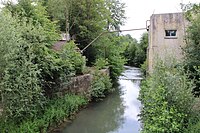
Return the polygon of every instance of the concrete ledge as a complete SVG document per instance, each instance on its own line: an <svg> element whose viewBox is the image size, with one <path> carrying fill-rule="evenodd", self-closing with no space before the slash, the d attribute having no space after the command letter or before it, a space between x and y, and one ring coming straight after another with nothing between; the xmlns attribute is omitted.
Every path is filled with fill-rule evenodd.
<svg viewBox="0 0 200 133"><path fill-rule="evenodd" d="M178 37L174 36L165 36L164 39L178 39Z"/></svg>

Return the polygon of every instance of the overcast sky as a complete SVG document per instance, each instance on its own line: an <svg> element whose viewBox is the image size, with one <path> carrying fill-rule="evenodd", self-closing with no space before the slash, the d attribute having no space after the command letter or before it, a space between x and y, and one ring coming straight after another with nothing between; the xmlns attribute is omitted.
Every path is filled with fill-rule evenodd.
<svg viewBox="0 0 200 133"><path fill-rule="evenodd" d="M146 26L146 20L149 20L151 15L153 14L166 13L181 12L180 2L186 4L190 2L191 3L200 3L200 0L120 0L123 1L125 4L126 2L126 14L127 18L125 26L124 26L120 29L128 29L141 28L145 28ZM134 39L135 37L138 41L141 36L142 33L146 31L133 31L131 32L125 32L122 34L131 34Z"/></svg>

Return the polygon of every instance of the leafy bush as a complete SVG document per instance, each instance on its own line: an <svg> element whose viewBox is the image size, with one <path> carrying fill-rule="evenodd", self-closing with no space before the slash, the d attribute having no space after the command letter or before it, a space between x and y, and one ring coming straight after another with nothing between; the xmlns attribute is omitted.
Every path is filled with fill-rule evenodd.
<svg viewBox="0 0 200 133"><path fill-rule="evenodd" d="M198 117L199 118L192 122L190 120L187 128L184 133L199 133L200 131L200 118L199 120L200 116L198 116ZM196 118L197 116L194 117ZM197 115L199 115L198 113Z"/></svg>
<svg viewBox="0 0 200 133"><path fill-rule="evenodd" d="M184 69L180 67L175 68L171 63L165 64L159 63L155 68L154 73L147 78L146 81L143 81L141 89L139 98L142 103L142 107L140 117L141 115L141 121L143 125L143 129L142 132L145 133L163 132L168 133L179 133L184 132L184 130L187 126L190 118L193 113L192 108L194 105L194 97L191 92L194 87L193 81L189 80L188 75L184 73Z"/></svg>
<svg viewBox="0 0 200 133"><path fill-rule="evenodd" d="M47 131L49 127L50 126L55 123L58 123L66 118L67 118L72 115L77 111L78 111L79 107L85 105L87 102L88 101L84 98L80 96L72 95L65 95L64 97L53 99L47 102L47 105L44 110L43 113L37 116L32 120L31 119L27 120L23 120L22 122L16 124L15 121L9 121L6 123L5 124L3 120L0 121L0 126L1 132L6 133L6 132L13 133L19 133L21 132L26 133L24 132L30 133L34 133L47 132Z"/></svg>
<svg viewBox="0 0 200 133"><path fill-rule="evenodd" d="M23 119L30 118L34 117L37 113L41 111L44 105L46 100L45 96L52 96L53 92L65 82L67 82L69 78L73 71L73 66L70 61L70 59L62 59L59 54L48 48L49 44L49 41L46 37L46 31L38 24L34 23L30 21L28 22L19 20L17 17L13 17L7 12L2 12L0 19L1 20L0 25L5 25L9 22L11 26L5 26L1 33L1 37L0 43L3 47L0 48L3 52L5 49L4 55L0 57L0 59L4 64L1 69L2 74L1 81L1 88L4 110L4 116L20 121ZM7 33L12 33L11 36ZM11 41L6 41L6 39L9 40Z"/></svg>
<svg viewBox="0 0 200 133"><path fill-rule="evenodd" d="M195 100L195 104L191 111L193 112L189 119L187 128L186 129L184 132L185 133L199 133L200 131L200 113L199 115L200 107L200 98L196 98Z"/></svg>
<svg viewBox="0 0 200 133"><path fill-rule="evenodd" d="M10 26L4 26L2 32L2 38L6 38L11 41L6 41L6 39L0 40L1 45L5 45L1 50L5 49L6 53L0 57L5 64L1 68L2 72L1 87L3 101L4 109L4 116L14 119L17 121L19 121L28 117L31 117L35 115L38 109L41 109L45 101L45 99L42 93L42 89L40 85L39 76L41 71L38 67L38 64L34 63L34 58L35 60L36 55L34 51L35 46L30 43L31 40L27 41L23 35L25 29L27 33L35 30L30 23L24 23L20 25L16 19L12 18L10 14L5 12L1 12L1 25L7 25L8 21L10 24ZM35 44L39 43L33 38L32 38ZM12 36L6 34L10 32ZM27 30L31 28L33 30ZM42 38L37 38L40 39Z"/></svg>
<svg viewBox="0 0 200 133"><path fill-rule="evenodd" d="M35 60L35 62L39 64L39 68L41 71L40 77L41 85L44 91L46 97L52 97L53 93L69 81L70 77L74 75L74 69L69 59L62 59L59 54L54 51L50 49L45 46L41 46L35 51L37 52L37 56Z"/></svg>
<svg viewBox="0 0 200 133"><path fill-rule="evenodd" d="M86 65L86 61L85 57L81 55L81 53L77 50L79 50L75 43L72 41L70 42L65 45L64 46L62 49L62 51L60 53L60 57L64 60L69 60L72 65L72 66L74 69L76 74L79 75L77 74L82 74L84 70Z"/></svg>
<svg viewBox="0 0 200 133"><path fill-rule="evenodd" d="M90 91L91 97L95 99L100 99L106 96L104 95L109 92L113 91L113 90L112 86L111 81L108 75L101 73L103 72L95 71L95 73L93 75L93 80Z"/></svg>
<svg viewBox="0 0 200 133"><path fill-rule="evenodd" d="M147 76L147 66L148 68L147 63L147 58L142 65L141 63L141 70L144 76Z"/></svg>
<svg viewBox="0 0 200 133"><path fill-rule="evenodd" d="M107 60L102 58L98 58L95 63L94 66L95 64L95 66L98 70L103 69L105 69L108 65L108 61Z"/></svg>
<svg viewBox="0 0 200 133"><path fill-rule="evenodd" d="M38 65L33 63L32 61L35 55L33 54L26 55L26 52L28 52L33 53L32 48L27 46L28 45L21 45L21 49L16 50L16 51L9 55L12 57L10 58L9 65L7 65L2 82L3 102L5 106L4 111L6 112L6 116L7 116L18 121L31 117L32 117L36 114L39 109L41 109L45 101L45 100L38 76L40 74L40 70L38 70ZM23 50L27 48L27 50L25 51Z"/></svg>

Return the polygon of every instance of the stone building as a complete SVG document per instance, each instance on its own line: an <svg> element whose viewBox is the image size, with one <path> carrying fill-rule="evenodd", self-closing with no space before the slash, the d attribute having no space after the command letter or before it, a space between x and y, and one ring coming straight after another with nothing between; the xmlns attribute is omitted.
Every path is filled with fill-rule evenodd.
<svg viewBox="0 0 200 133"><path fill-rule="evenodd" d="M153 70L154 65L158 59L165 61L170 58L175 58L179 60L183 57L182 48L185 44L185 28L188 24L184 17L184 13L168 13L166 14L153 14L150 19L149 34L149 44L147 53L148 67L148 71L151 73Z"/></svg>

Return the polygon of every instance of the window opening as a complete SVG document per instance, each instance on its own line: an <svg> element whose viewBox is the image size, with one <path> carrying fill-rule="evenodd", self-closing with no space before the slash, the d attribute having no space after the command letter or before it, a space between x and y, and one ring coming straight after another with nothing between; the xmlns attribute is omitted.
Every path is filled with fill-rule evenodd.
<svg viewBox="0 0 200 133"><path fill-rule="evenodd" d="M175 37L176 35L177 30L165 30L165 36L170 37L170 36Z"/></svg>

